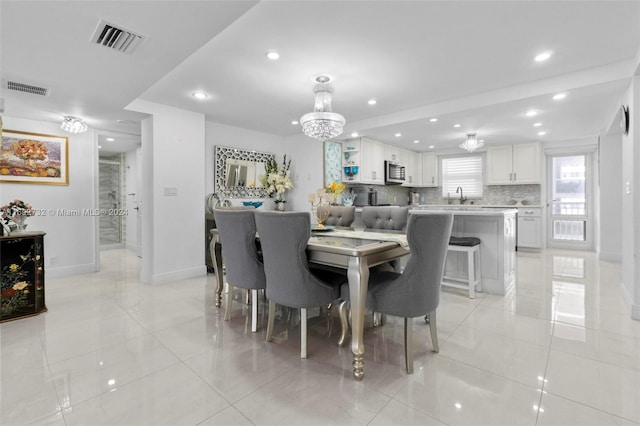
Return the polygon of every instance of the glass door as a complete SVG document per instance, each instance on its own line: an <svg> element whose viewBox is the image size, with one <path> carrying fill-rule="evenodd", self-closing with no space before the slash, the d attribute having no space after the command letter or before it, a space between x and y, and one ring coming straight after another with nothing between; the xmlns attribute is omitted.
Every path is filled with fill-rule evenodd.
<svg viewBox="0 0 640 426"><path fill-rule="evenodd" d="M548 156L548 192L549 196L548 209L548 246L553 247L584 249L591 249L593 240L590 197L591 185L591 178L590 153L577 153L573 154L552 155Z"/></svg>

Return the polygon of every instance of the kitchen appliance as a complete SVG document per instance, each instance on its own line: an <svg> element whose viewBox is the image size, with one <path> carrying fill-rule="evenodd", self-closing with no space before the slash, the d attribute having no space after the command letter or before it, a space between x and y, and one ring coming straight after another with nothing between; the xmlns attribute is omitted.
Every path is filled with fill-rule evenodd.
<svg viewBox="0 0 640 426"><path fill-rule="evenodd" d="M390 161L385 161L385 184L401 184L405 182L405 178L406 174L404 165Z"/></svg>
<svg viewBox="0 0 640 426"><path fill-rule="evenodd" d="M409 195L409 204L415 206L419 205L420 203L420 193L418 192L410 192Z"/></svg>
<svg viewBox="0 0 640 426"><path fill-rule="evenodd" d="M355 196L355 197L353 205L357 206L358 207L367 206L369 202L368 191L366 187L353 187L349 190L356 195Z"/></svg>
<svg viewBox="0 0 640 426"><path fill-rule="evenodd" d="M377 200L377 190L370 188L368 194L368 205L372 206L376 206L378 205Z"/></svg>

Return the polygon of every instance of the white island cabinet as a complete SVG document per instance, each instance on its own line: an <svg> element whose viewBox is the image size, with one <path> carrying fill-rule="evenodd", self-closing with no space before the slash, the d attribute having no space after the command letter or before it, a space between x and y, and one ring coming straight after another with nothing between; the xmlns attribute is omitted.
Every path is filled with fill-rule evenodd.
<svg viewBox="0 0 640 426"><path fill-rule="evenodd" d="M481 241L480 249L482 280L482 292L498 295L503 295L515 284L517 268L515 251L516 245L516 209L469 207L433 206L422 206L418 209L434 212L440 212L453 213L454 217L452 235L460 237L478 237ZM463 278L467 277L467 261L465 253L448 252L444 275Z"/></svg>

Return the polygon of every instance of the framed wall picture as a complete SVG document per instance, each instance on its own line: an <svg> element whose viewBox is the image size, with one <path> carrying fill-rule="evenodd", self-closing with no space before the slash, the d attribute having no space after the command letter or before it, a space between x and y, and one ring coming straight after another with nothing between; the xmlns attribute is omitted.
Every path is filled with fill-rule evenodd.
<svg viewBox="0 0 640 426"><path fill-rule="evenodd" d="M2 132L2 141L0 153L0 182L9 183L44 184L57 185L68 185L69 181L68 170L68 137L9 130L5 129Z"/></svg>

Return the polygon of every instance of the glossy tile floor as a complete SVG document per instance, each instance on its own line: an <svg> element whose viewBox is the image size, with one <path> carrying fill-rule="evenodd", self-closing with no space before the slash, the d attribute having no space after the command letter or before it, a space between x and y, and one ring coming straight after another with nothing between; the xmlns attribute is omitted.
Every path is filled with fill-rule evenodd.
<svg viewBox="0 0 640 426"><path fill-rule="evenodd" d="M326 316L310 320L308 360L299 359L299 329L295 316L284 310L276 327L276 342L264 343L264 326L255 334L250 333L246 306L235 302L231 322L222 321L222 311L213 305L214 275L154 287L138 282L138 259L126 250L110 250L102 253L102 272L47 281L47 313L1 325L1 425L310 425L353 424L384 425L640 425L640 322L629 319L619 295L619 265L598 261L593 253L551 250L518 254L519 279L516 290L502 298L483 294L473 301L461 293L443 290L438 319L441 353L433 354L426 324L416 319L415 374L404 374L401 321L390 317L384 327L366 329L365 379L360 383L352 380L350 350L336 347L338 322L329 335Z"/></svg>

